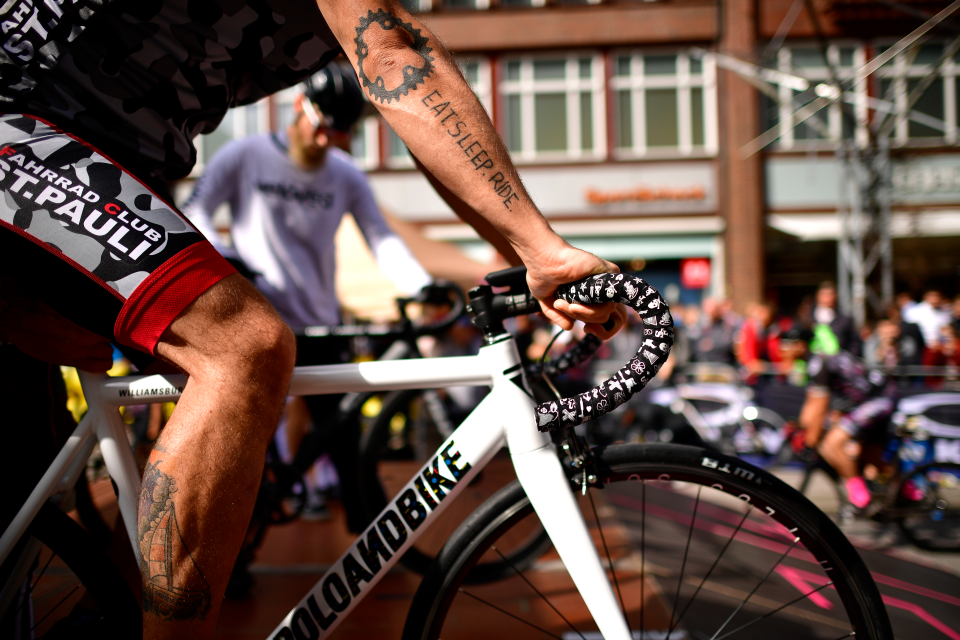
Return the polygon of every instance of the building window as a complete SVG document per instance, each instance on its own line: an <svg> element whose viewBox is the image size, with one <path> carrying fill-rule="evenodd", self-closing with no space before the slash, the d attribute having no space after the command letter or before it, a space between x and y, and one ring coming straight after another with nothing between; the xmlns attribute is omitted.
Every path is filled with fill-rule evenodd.
<svg viewBox="0 0 960 640"><path fill-rule="evenodd" d="M413 159L406 145L394 131L386 121L382 121L385 133L385 149L384 160L387 168L396 169L415 167Z"/></svg>
<svg viewBox="0 0 960 640"><path fill-rule="evenodd" d="M499 0L498 5L502 7L512 8L517 7L542 7L546 4L545 0Z"/></svg>
<svg viewBox="0 0 960 640"><path fill-rule="evenodd" d="M890 105L890 111L894 111L892 123L891 138L895 144L955 144L957 140L958 106L957 95L960 82L960 53L940 64L938 75L924 88L920 84L938 65L945 53L945 43L928 42L904 51L878 70L877 97ZM890 47L885 45L877 48L878 54ZM916 97L909 109L908 104Z"/></svg>
<svg viewBox="0 0 960 640"><path fill-rule="evenodd" d="M432 4L431 0L400 0L401 5L410 13L427 12L432 9Z"/></svg>
<svg viewBox="0 0 960 640"><path fill-rule="evenodd" d="M470 9L481 10L488 9L490 5L489 0L442 0L442 7L449 9Z"/></svg>
<svg viewBox="0 0 960 640"><path fill-rule="evenodd" d="M269 98L265 98L257 103L228 110L222 121L215 131L196 138L195 143L198 153L198 161L190 175L199 176L203 171L205 166L215 154L221 148L229 141L269 131Z"/></svg>
<svg viewBox="0 0 960 640"><path fill-rule="evenodd" d="M605 131L602 57L591 53L570 54L538 57L530 56L504 58L502 65L502 79L499 85L500 98L503 102L501 131L508 148L516 161L558 161L576 159L602 159L605 153Z"/></svg>
<svg viewBox="0 0 960 640"><path fill-rule="evenodd" d="M490 64L488 58L478 57L458 57L457 63L466 80L491 118L492 120L492 109L493 95Z"/></svg>
<svg viewBox="0 0 960 640"><path fill-rule="evenodd" d="M371 170L379 167L380 159L380 119L379 115L370 115L364 117L355 125L351 142L351 154L359 167L366 170Z"/></svg>
<svg viewBox="0 0 960 640"><path fill-rule="evenodd" d="M617 156L682 156L715 154L717 149L715 75L713 62L674 52L623 52L612 55L611 94L614 110L614 145Z"/></svg>
<svg viewBox="0 0 960 640"><path fill-rule="evenodd" d="M769 96L763 96L764 129L778 128L780 136L777 144L781 149L834 147L840 139L850 140L855 137L860 144L866 143L867 130L858 123L864 123L867 115L866 83L859 84L852 94L846 93L843 101L835 101L801 122L802 115L794 115L800 108L818 99L825 88L821 84L830 84L833 68L844 91L849 91L853 85L856 71L866 62L864 48L851 44L834 44L827 47L825 59L820 47L816 43L781 48L773 64L778 70L808 80L810 87L804 91L785 85L771 85L778 95L776 101Z"/></svg>

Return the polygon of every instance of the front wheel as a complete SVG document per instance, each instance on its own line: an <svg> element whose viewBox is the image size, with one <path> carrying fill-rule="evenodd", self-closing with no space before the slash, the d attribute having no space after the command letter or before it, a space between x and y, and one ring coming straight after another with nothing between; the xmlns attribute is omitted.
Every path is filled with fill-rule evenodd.
<svg viewBox="0 0 960 640"><path fill-rule="evenodd" d="M590 471L598 481L578 500L634 638L758 638L834 640L847 637L892 640L893 634L879 593L859 555L830 519L804 497L773 476L738 459L697 447L633 444L595 449ZM520 485L514 482L490 499L458 529L427 572L414 599L404 631L404 640L471 638L542 633L544 637L583 638L598 631L558 557L549 554L508 580L487 586L464 586L472 566L490 556L497 557L499 539L536 516Z"/></svg>
<svg viewBox="0 0 960 640"><path fill-rule="evenodd" d="M3 633L13 637L81 640L97 638L140 638L142 616L139 604L117 568L90 535L70 517L48 502L42 507L27 532L43 544L27 584L10 606L2 622ZM3 567L3 576L8 576L16 558L11 558Z"/></svg>

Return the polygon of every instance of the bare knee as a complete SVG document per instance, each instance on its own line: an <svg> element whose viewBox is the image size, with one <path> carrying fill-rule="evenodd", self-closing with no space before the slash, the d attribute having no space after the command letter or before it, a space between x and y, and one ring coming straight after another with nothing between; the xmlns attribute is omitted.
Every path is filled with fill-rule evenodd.
<svg viewBox="0 0 960 640"><path fill-rule="evenodd" d="M248 379L257 383L260 388L285 395L294 364L296 353L296 344L294 334L271 308L268 312L259 310L239 327L236 336L237 341L245 345L242 349L226 356L224 364Z"/></svg>
<svg viewBox="0 0 960 640"><path fill-rule="evenodd" d="M157 346L158 355L171 361L200 382L229 387L242 394L247 390L275 398L282 398L286 391L295 358L295 340L293 334L276 312L257 290L242 277L235 275L222 280L199 297L178 316L166 331Z"/></svg>

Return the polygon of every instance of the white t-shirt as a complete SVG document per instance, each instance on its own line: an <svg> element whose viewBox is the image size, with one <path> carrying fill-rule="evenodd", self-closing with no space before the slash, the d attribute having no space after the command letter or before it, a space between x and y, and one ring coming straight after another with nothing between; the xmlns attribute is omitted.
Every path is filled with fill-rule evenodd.
<svg viewBox="0 0 960 640"><path fill-rule="evenodd" d="M330 149L320 170L306 171L296 166L287 156L285 132L253 136L228 143L213 156L183 211L222 254L241 258L258 275L255 283L295 332L311 325L339 325L340 317L335 287L335 254L334 237L344 213L351 213L384 274L406 293L414 293L432 280L400 239L387 225L377 207L365 176L345 153L335 148ZM214 211L224 202L229 204L233 220L231 230L234 248L227 248L218 239L211 220Z"/></svg>
<svg viewBox="0 0 960 640"><path fill-rule="evenodd" d="M941 328L950 322L950 316L949 312L935 308L929 303L924 301L912 307L903 317L908 322L917 324L920 329L927 347L930 348L938 341Z"/></svg>

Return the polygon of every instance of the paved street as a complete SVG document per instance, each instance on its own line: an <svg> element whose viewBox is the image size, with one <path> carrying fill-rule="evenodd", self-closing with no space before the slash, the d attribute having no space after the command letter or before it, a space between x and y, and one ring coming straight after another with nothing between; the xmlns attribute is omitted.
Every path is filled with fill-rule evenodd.
<svg viewBox="0 0 960 640"><path fill-rule="evenodd" d="M639 630L642 600L644 638L665 638L673 602L685 617L670 638L709 638L754 587L756 591L718 637L787 605L784 609L735 634L733 638L836 639L850 630L837 595L809 553L800 547L789 548L790 535L780 525L753 513L727 549L720 553L743 512L738 502L723 495L710 497L703 491L692 535L689 524L695 495L677 484L648 483L644 511L638 510L639 484L631 483L603 493L597 508L604 537L618 575L620 591L633 629ZM858 521L845 529L877 581L898 639L960 640L960 554L934 554L919 551L901 539L894 528ZM350 543L339 509L334 505L334 519L324 522L298 522L271 530L253 568L256 583L250 597L225 603L217 638L234 640L264 638ZM490 605L515 613L547 632L567 640L581 638L518 577L491 585L470 588L471 596L456 599L443 637L540 637L539 631L502 615ZM336 638L399 638L408 608L421 578L399 567L393 570L335 633ZM524 574L588 640L594 639L585 609L555 555L549 553ZM837 509L831 486L813 486L812 496L827 512ZM706 581L702 580L719 554L722 558ZM647 552L646 565L640 562L641 543ZM696 590L695 603L684 613L688 600ZM780 473L789 482L795 479L788 470ZM600 527L592 529L598 545ZM763 576L776 564L775 569L765 581Z"/></svg>

